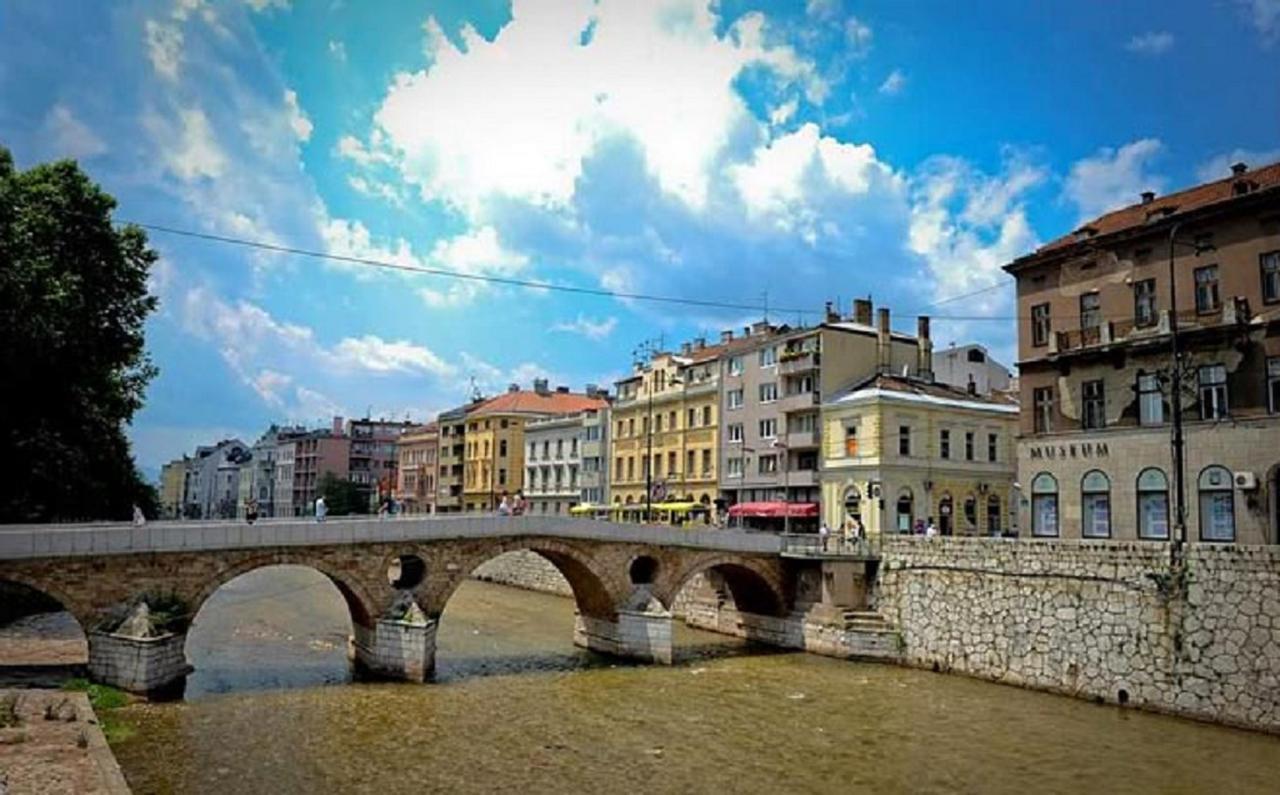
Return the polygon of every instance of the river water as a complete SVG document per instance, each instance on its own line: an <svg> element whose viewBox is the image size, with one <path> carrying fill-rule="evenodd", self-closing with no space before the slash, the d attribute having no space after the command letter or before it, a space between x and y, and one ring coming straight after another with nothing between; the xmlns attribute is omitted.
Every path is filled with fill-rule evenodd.
<svg viewBox="0 0 1280 795"><path fill-rule="evenodd" d="M1276 792L1280 781L1280 739L927 672L748 648L737 641L681 627L676 632L677 662L672 667L626 665L573 647L571 600L478 582L465 583L448 605L439 630L436 682L424 685L349 682L345 637L351 632L344 604L334 588L309 570L278 566L241 577L221 589L198 615L187 645L195 667L184 702L132 705L121 712L135 734L114 746L120 765L137 793L506 792L620 791L643 788L647 792L1058 792Z"/></svg>

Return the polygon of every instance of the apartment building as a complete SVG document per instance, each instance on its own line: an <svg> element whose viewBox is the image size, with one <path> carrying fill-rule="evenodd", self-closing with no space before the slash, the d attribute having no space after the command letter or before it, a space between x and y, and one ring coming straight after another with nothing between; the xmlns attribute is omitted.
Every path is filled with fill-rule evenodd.
<svg viewBox="0 0 1280 795"><path fill-rule="evenodd" d="M635 370L632 376L617 382L617 397L610 411L611 439L610 499L613 505L645 504L647 487L653 503L673 498L711 505L718 496L720 400L720 358L731 346L706 344L701 338L683 346L679 354L660 352Z"/></svg>
<svg viewBox="0 0 1280 795"><path fill-rule="evenodd" d="M184 495L186 502L184 515L194 518L229 518L235 516L239 485L239 466L249 459L248 446L239 439L226 439L212 445L197 447L188 467Z"/></svg>
<svg viewBox="0 0 1280 795"><path fill-rule="evenodd" d="M348 468L348 477L357 487L362 497L373 509L381 498L391 495L397 483L397 443L401 434L415 427L413 423L405 421L374 420L366 418L348 421L347 434L350 439L350 458Z"/></svg>
<svg viewBox="0 0 1280 795"><path fill-rule="evenodd" d="M274 502L277 482L276 464L279 446L282 442L305 434L305 427L280 427L273 424L266 430L249 451L249 458L240 466L237 505L237 516L244 517L249 498L255 499L259 516L275 516Z"/></svg>
<svg viewBox="0 0 1280 795"><path fill-rule="evenodd" d="M551 390L546 379L535 379L533 390L523 390L513 383L507 392L474 405L467 411L465 420L463 500L466 512L495 511L504 496L524 490L525 462L525 424L533 420L579 413L586 410L604 408L607 404L602 396L570 392L567 386Z"/></svg>
<svg viewBox="0 0 1280 795"><path fill-rule="evenodd" d="M817 503L820 497L821 407L823 396L877 372L879 329L872 324L873 306L871 300L857 299L851 316L840 316L829 303L822 325L797 329L760 322L744 329L740 338L731 331L722 332L721 345L727 349L720 361L721 398L720 493L726 505L781 500L797 503ZM881 309L881 320L888 334L886 368L914 368L917 361L916 338L889 330L889 311Z"/></svg>
<svg viewBox="0 0 1280 795"><path fill-rule="evenodd" d="M342 432L342 418L335 418L332 429L312 431L298 437L282 447L292 448L286 452L292 457L287 465L292 474L290 489L290 516L309 516L319 492L319 485L326 475L348 480L352 439ZM285 465L284 450L278 459L278 464ZM277 498L282 497L277 479Z"/></svg>
<svg viewBox="0 0 1280 795"><path fill-rule="evenodd" d="M1013 377L1009 369L994 359L987 348L979 344L964 344L933 351L932 368L935 382L956 387L966 391L971 388L981 395L1009 392L1012 386Z"/></svg>
<svg viewBox="0 0 1280 795"><path fill-rule="evenodd" d="M185 491L190 465L190 460L186 455L162 465L160 480L160 514L162 518L174 519L182 517L185 500Z"/></svg>
<svg viewBox="0 0 1280 795"><path fill-rule="evenodd" d="M483 401L474 401L469 404L440 413L437 418L439 433L437 453L438 465L437 490L434 509L439 513L453 513L462 511L464 506L463 497L464 481L466 416L469 409Z"/></svg>
<svg viewBox="0 0 1280 795"><path fill-rule="evenodd" d="M415 514L434 514L437 494L439 427L435 422L407 430L399 437L397 447L398 461L395 497L404 513Z"/></svg>
<svg viewBox="0 0 1280 795"><path fill-rule="evenodd" d="M605 506L609 504L610 419L611 409L607 406L603 408L584 411L581 416L581 434L580 438L581 464L579 476L580 504L586 506ZM588 386L588 393L594 391Z"/></svg>
<svg viewBox="0 0 1280 795"><path fill-rule="evenodd" d="M530 421L524 427L525 461L524 493L530 514L565 514L580 501L581 445L583 414L570 415Z"/></svg>
<svg viewBox="0 0 1280 795"><path fill-rule="evenodd" d="M1176 325L1185 438L1185 533L1188 540L1276 544L1280 527L1280 224L1280 162L1254 171L1240 163L1221 179L1162 197L1144 192L1133 205L1108 213L1004 267L1017 280L1021 433L1018 445L1019 480L1027 491L1022 503L1023 523L1036 536L1167 540L1176 526L1178 479L1171 446L1173 342Z"/></svg>

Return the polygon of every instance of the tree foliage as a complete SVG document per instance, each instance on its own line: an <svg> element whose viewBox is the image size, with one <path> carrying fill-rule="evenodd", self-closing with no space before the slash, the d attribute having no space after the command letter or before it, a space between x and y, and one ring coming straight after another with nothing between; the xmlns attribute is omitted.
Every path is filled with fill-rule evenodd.
<svg viewBox="0 0 1280 795"><path fill-rule="evenodd" d="M319 482L317 490L320 495L324 497L327 510L330 515L338 516L356 514L367 514L369 510L368 501L356 484L348 480L336 477L333 473L326 473Z"/></svg>
<svg viewBox="0 0 1280 795"><path fill-rule="evenodd" d="M8 475L0 481L0 521L49 521L130 517L133 503L154 515L157 500L154 489L143 482L132 459L124 427L143 403L145 385L158 373L144 350L144 322L157 305L147 288L148 269L157 259L142 230L134 226L114 228L110 217L116 201L96 185L73 161L66 160L17 171L8 150L0 146L0 369L6 385L0 391L0 453L8 464Z"/></svg>

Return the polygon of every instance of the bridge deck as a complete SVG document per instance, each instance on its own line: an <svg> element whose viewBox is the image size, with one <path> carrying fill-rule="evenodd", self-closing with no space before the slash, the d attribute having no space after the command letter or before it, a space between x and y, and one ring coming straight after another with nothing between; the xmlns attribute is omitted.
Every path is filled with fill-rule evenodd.
<svg viewBox="0 0 1280 795"><path fill-rule="evenodd" d="M778 535L712 528L689 529L549 516L508 517L465 515L461 516L401 517L384 519L340 517L317 523L313 520L267 520L252 525L236 520L208 521L153 522L137 528L130 524L0 525L0 560L277 547L530 536L542 536L721 550L730 552L780 555L784 543Z"/></svg>

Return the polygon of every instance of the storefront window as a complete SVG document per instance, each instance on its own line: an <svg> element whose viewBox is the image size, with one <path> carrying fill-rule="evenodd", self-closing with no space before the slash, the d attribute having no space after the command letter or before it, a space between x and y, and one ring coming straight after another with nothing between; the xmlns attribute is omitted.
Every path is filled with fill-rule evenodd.
<svg viewBox="0 0 1280 795"><path fill-rule="evenodd" d="M1082 481L1082 536L1089 538L1105 538L1111 535L1110 524L1109 479L1102 471L1094 470L1086 474Z"/></svg>
<svg viewBox="0 0 1280 795"><path fill-rule="evenodd" d="M1058 485L1056 479L1048 473L1040 473L1032 480L1032 530L1034 536L1055 537L1059 535L1058 514Z"/></svg>
<svg viewBox="0 0 1280 795"><path fill-rule="evenodd" d="M1139 536L1144 539L1165 540L1169 539L1169 504L1167 479L1162 470L1155 468L1147 468L1140 473L1137 484L1139 524Z"/></svg>
<svg viewBox="0 0 1280 795"><path fill-rule="evenodd" d="M1201 540L1230 542L1235 540L1234 496L1231 472L1222 466L1211 466L1203 470L1199 478L1200 532Z"/></svg>
<svg viewBox="0 0 1280 795"><path fill-rule="evenodd" d="M905 490L898 499L897 504L897 528L900 533L908 533L912 531L913 513L913 496L909 490Z"/></svg>

